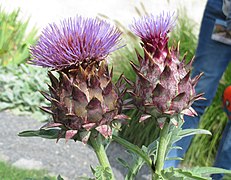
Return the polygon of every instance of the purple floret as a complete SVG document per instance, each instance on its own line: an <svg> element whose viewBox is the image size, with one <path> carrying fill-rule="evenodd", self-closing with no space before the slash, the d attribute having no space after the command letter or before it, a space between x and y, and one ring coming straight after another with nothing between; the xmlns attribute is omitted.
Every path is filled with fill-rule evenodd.
<svg viewBox="0 0 231 180"><path fill-rule="evenodd" d="M161 42L165 43L167 36L168 32L172 29L175 23L175 19L173 18L174 12L173 14L167 13L165 14L164 12L158 16L150 15L144 16L138 20L135 20L134 24L132 25L131 25L130 29L138 36L140 37L144 45L148 43L154 46Z"/></svg>
<svg viewBox="0 0 231 180"><path fill-rule="evenodd" d="M39 66L46 67L58 70L61 69L79 65L84 63L88 64L95 61L100 61L106 58L109 53L119 48L117 47L118 43L119 45L121 32L117 28L102 20L90 18L84 18L78 15L77 17L64 20L59 25L55 24L51 24L46 28L43 31L36 45L30 48L32 57L31 63Z"/></svg>

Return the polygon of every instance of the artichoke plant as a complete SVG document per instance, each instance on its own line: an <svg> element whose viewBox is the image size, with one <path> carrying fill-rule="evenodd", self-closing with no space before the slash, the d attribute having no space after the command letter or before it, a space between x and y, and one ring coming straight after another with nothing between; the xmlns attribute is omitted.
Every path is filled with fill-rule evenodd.
<svg viewBox="0 0 231 180"><path fill-rule="evenodd" d="M66 140L72 138L87 143L92 130L96 130L106 138L112 135L112 123L116 120L127 118L125 115L121 114L122 96L125 91L121 85L121 78L115 86L112 82L112 71L109 72L106 60L107 55L118 48L119 39L121 32L116 28L104 21L88 18L90 19L79 17L62 21L60 26L53 24L46 28L43 32L37 44L30 49L32 57L31 64L50 68L54 71L58 72L59 79L51 71L47 72L51 82L49 86L49 93L42 92L45 98L51 103L51 107L41 107L41 109L51 114L54 119L41 128L47 128L60 127L59 138L65 136Z"/></svg>
<svg viewBox="0 0 231 180"><path fill-rule="evenodd" d="M25 131L18 134L21 136L38 136L48 138L58 138L65 137L67 141L70 139L79 140L89 144L94 150L101 166L91 170L97 179L107 179L114 180L115 178L106 154L103 139L112 136L112 139L124 146L133 154L130 166L126 161L120 160L124 166L128 168L128 173L125 179L133 179L141 168L145 162L152 172L152 180L176 178L185 179L198 179L203 172L227 173L231 173L218 168L212 169L210 171L206 168L198 173L198 169L189 171L173 168L163 169L168 152L173 148L172 144L183 137L194 134L199 133L209 134L209 132L200 130L189 130L184 131L180 127L176 127L181 115L185 114L194 116L197 113L191 108L191 104L196 100L203 99L201 94L196 94L194 89L201 75L199 75L192 79L190 78L191 66L192 60L189 64L185 65L184 61L179 61L179 47L168 48L168 33L173 26L174 22L170 14L162 14L156 17L152 15L144 17L137 21L132 27L133 31L141 38L144 52L143 56L137 53L139 65L131 64L137 76L136 82L132 82L124 77L127 82L132 86L128 92L132 95L133 99L132 104L129 98L124 103L122 97L126 92L124 83L121 75L115 86L112 82L112 70L109 71L106 59L109 53L117 49L121 32L104 21L79 17L62 21L60 26L53 24L45 29L37 44L31 48L32 64L53 69L47 73L51 82L49 86L49 93L42 92L45 98L50 101L51 106L41 108L52 115L53 119L37 131ZM143 146L142 149L115 135L112 135L112 130L113 122L128 118L122 112L122 106L129 108L134 108L133 103L143 114L140 119L140 122L152 116L156 117L162 127L159 138L152 143L147 147Z"/></svg>
<svg viewBox="0 0 231 180"><path fill-rule="evenodd" d="M192 60L187 64L185 66L185 58L181 61L180 59L179 46L168 48L168 34L174 25L174 17L169 13L165 15L164 13L158 16L151 15L143 17L135 22L131 27L131 29L136 35L140 37L144 55L137 54L139 65L135 65L132 61L131 64L137 76L136 82L134 83L128 80L127 81L132 87L129 92L133 98L133 102L138 109L142 111L143 115L140 117L140 121L144 121L153 115L158 121L161 128L167 117L172 117L179 114L184 114L192 116L196 115L196 113L191 106L195 100L203 99L201 94L196 94L195 87L201 75L201 74L192 79L190 77ZM177 127L178 123L174 118L170 118Z"/></svg>

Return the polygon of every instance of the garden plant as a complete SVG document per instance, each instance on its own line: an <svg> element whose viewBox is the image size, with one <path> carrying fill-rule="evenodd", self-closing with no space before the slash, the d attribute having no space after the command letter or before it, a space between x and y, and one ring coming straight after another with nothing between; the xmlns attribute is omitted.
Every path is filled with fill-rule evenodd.
<svg viewBox="0 0 231 180"><path fill-rule="evenodd" d="M92 147L96 154L100 165L92 170L95 179L106 179L111 180L115 179L112 169L105 152L105 142L113 140L128 149L133 155L133 161L129 164L121 159L122 164L129 169L125 179L129 180L133 179L145 163L151 170L151 179L164 179L168 180L175 179L212 179L208 176L213 173L231 173L231 171L210 167L194 167L189 169L177 168L163 168L165 160L172 160L167 157L169 151L174 148L182 148L173 146L175 142L186 136L196 134L210 134L208 130L198 129L181 129L183 122L183 115L197 116L191 106L194 101L203 100L203 94L196 94L194 89L202 74L191 80L190 76L192 60L186 63L186 56L180 59L179 42L174 46L169 46L169 33L174 27L176 19L173 14L163 12L160 16L147 15L134 22L130 27L132 32L140 38L142 47L141 52L136 51L137 63L130 61L132 68L136 75L136 79L132 80L122 74L116 83L112 83L113 69L109 70L107 58L110 53L124 47L120 43L121 32L117 28L102 20L83 17L79 16L61 21L60 25L52 24L44 30L36 45L30 48L32 58L29 62L35 65L49 68L48 76L50 80L49 92L40 92L50 102L50 106L42 106L41 109L52 115L52 120L38 130L32 130L21 132L19 136L29 137L36 136L58 140L62 138L68 140L80 141ZM151 121L160 127L160 133L158 139L145 146L139 147L116 135L116 131L120 128L120 124L132 121L125 113L128 109L136 109L138 122ZM176 157L172 159L180 159Z"/></svg>
<svg viewBox="0 0 231 180"><path fill-rule="evenodd" d="M39 69L29 65L25 64L30 58L29 50L28 48L35 43L37 39L36 35L38 30L34 27L30 30L28 28L29 18L24 21L19 18L20 9L8 13L4 9L0 7L0 93L0 111L6 110L10 110L14 113L20 115L29 115L38 120L47 120L48 116L44 113L39 110L38 104L46 104L42 96L38 91L38 89L43 90L48 89L44 83L44 82L48 82L48 78L46 76L46 70L41 68Z"/></svg>
<svg viewBox="0 0 231 180"><path fill-rule="evenodd" d="M40 68L36 68L27 64L23 63L19 65L13 65L13 64L5 66L0 66L0 111L9 110L15 114L20 115L28 115L37 120L44 121L50 117L45 113L38 108L38 104L43 105L48 105L48 102L44 100L43 96L38 92L38 89L46 91L47 87L45 83L50 82L46 75L47 70Z"/></svg>
<svg viewBox="0 0 231 180"><path fill-rule="evenodd" d="M0 65L2 66L6 66L10 64L17 64L25 63L29 58L29 51L28 47L32 44L34 44L36 40L37 29L35 27L33 28L28 32L27 33L28 28L29 18L24 22L19 19L19 17L20 9L12 11L13 12L8 13L1 8L1 5L0 8Z"/></svg>

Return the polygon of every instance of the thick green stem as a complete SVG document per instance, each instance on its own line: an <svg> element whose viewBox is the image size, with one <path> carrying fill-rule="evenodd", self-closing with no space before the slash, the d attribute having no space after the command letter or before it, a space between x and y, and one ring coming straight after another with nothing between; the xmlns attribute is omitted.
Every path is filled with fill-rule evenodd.
<svg viewBox="0 0 231 180"><path fill-rule="evenodd" d="M165 160L166 153L166 149L168 144L168 139L167 141L168 135L168 133L170 124L167 120L164 125L163 129L160 130L160 139L157 153L157 157L155 165L155 173L153 179L159 179L156 177L159 177L161 173L161 171L163 168Z"/></svg>
<svg viewBox="0 0 231 180"><path fill-rule="evenodd" d="M105 150L102 139L102 137L99 133L96 138L91 136L90 139L91 145L93 148L99 161L100 165L104 167L104 169L109 169L109 173L110 173L112 177L111 176L111 180L115 180L115 178L110 164L107 156Z"/></svg>

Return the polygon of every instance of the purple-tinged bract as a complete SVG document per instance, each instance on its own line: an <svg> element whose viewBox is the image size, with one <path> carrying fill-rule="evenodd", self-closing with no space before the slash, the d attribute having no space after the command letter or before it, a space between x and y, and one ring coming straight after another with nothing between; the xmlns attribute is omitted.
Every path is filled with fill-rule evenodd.
<svg viewBox="0 0 231 180"><path fill-rule="evenodd" d="M49 26L43 30L42 34L39 39L37 44L30 49L32 57L31 63L39 66L46 67L58 70L66 68L75 67L79 65L89 64L94 61L98 61L104 60L109 53L117 49L117 46L120 40L121 32L117 28L102 20L90 18L84 18L78 15L77 17L64 20L58 25L54 23Z"/></svg>

